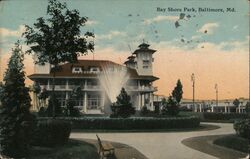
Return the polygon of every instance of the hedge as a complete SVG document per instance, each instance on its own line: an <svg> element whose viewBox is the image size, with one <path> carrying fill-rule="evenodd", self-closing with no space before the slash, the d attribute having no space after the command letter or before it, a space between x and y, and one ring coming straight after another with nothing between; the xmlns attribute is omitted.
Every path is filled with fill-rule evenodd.
<svg viewBox="0 0 250 159"><path fill-rule="evenodd" d="M42 120L38 120L36 128L33 135L32 145L41 146L53 146L65 144L68 140L70 135L71 129L71 123L67 121L58 120L52 119L44 119Z"/></svg>
<svg viewBox="0 0 250 159"><path fill-rule="evenodd" d="M58 117L57 119L59 120L70 121L73 129L80 129L95 130L99 129L104 130L131 130L156 129L164 129L189 128L193 128L198 127L200 123L200 119L199 118L194 116L189 116L191 117L178 117L160 118L140 117L141 118L136 117L132 118L112 118L94 117L70 118L66 118Z"/></svg>
<svg viewBox="0 0 250 159"><path fill-rule="evenodd" d="M244 120L239 120L235 121L234 126L234 128L236 132L236 134L244 138L249 138L250 141L250 119L246 119Z"/></svg>
<svg viewBox="0 0 250 159"><path fill-rule="evenodd" d="M204 112L203 115L204 119L207 120L230 120L241 119L245 119L249 116L245 113L220 113Z"/></svg>

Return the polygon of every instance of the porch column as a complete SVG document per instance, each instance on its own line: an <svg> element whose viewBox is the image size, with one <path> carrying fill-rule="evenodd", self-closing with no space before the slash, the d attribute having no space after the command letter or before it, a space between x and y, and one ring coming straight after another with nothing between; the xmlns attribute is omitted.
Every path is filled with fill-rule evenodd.
<svg viewBox="0 0 250 159"><path fill-rule="evenodd" d="M227 113L227 106L225 106L225 113Z"/></svg>
<svg viewBox="0 0 250 159"><path fill-rule="evenodd" d="M141 103L140 92L139 94L138 92L137 97L138 102L136 103L138 103L137 108L137 110L140 110Z"/></svg>
<svg viewBox="0 0 250 159"><path fill-rule="evenodd" d="M67 78L66 80L66 88L68 91L69 87L69 83Z"/></svg>
<svg viewBox="0 0 250 159"><path fill-rule="evenodd" d="M241 105L239 105L238 108L238 112L241 113Z"/></svg>
<svg viewBox="0 0 250 159"><path fill-rule="evenodd" d="M101 106L103 111L105 110L104 106L105 108L105 91L103 91L102 94L102 100L101 98L102 102Z"/></svg>
<svg viewBox="0 0 250 159"><path fill-rule="evenodd" d="M145 104L145 96L146 95L142 94L142 104L141 109Z"/></svg>
<svg viewBox="0 0 250 159"><path fill-rule="evenodd" d="M212 104L212 110L210 111L214 112L214 106Z"/></svg>
<svg viewBox="0 0 250 159"><path fill-rule="evenodd" d="M154 101L153 93L150 94L151 99L150 97L151 108L152 112L154 109L154 105L153 101Z"/></svg>
<svg viewBox="0 0 250 159"><path fill-rule="evenodd" d="M87 92L85 90L84 95L84 112L87 113Z"/></svg>
<svg viewBox="0 0 250 159"><path fill-rule="evenodd" d="M47 91L50 87L50 80L48 79Z"/></svg>
<svg viewBox="0 0 250 159"><path fill-rule="evenodd" d="M85 79L84 84L84 90L88 89L87 88L87 79Z"/></svg>

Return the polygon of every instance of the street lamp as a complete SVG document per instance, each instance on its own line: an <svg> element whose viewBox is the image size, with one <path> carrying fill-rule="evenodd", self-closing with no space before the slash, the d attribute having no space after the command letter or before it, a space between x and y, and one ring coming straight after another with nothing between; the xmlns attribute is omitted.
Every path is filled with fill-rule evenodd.
<svg viewBox="0 0 250 159"><path fill-rule="evenodd" d="M195 112L197 112L197 107L195 105L195 77L194 73L192 73L191 78L192 83L193 82L192 88L193 86L193 105L195 108Z"/></svg>
<svg viewBox="0 0 250 159"><path fill-rule="evenodd" d="M218 109L218 86L216 82L215 86L216 96L216 106Z"/></svg>

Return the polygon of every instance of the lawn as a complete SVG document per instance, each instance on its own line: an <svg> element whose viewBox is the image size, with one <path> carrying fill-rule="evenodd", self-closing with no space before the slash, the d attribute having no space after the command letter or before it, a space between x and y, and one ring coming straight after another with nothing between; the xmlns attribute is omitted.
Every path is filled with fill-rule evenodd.
<svg viewBox="0 0 250 159"><path fill-rule="evenodd" d="M236 135L228 135L221 137L215 140L214 143L214 144L225 147L237 150L243 152L247 153L248 151L248 143L247 139L245 139Z"/></svg>
<svg viewBox="0 0 250 159"><path fill-rule="evenodd" d="M56 147L41 147L35 146L37 147L32 147L29 157L26 158L30 159L73 159L71 158L78 159L98 159L100 158L97 152L97 150L95 146L86 142L83 141L69 140L70 141L66 144L62 146Z"/></svg>

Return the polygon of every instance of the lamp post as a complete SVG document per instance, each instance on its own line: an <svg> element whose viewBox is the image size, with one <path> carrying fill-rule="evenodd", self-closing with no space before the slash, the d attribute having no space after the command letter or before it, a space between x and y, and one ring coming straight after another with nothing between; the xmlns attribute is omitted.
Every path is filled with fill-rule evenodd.
<svg viewBox="0 0 250 159"><path fill-rule="evenodd" d="M191 80L193 83L192 82L193 92L193 105L195 108L195 112L197 112L197 107L195 105L195 76L193 72L191 76Z"/></svg>
<svg viewBox="0 0 250 159"><path fill-rule="evenodd" d="M216 82L215 86L216 96L216 106L218 109L218 86Z"/></svg>

